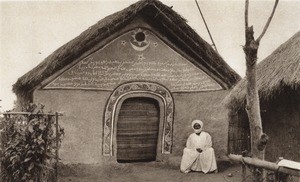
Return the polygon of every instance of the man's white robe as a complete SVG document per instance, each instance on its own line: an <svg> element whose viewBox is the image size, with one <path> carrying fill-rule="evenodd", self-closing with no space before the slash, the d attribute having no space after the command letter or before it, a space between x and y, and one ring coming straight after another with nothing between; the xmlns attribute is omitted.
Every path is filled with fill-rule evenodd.
<svg viewBox="0 0 300 182"><path fill-rule="evenodd" d="M180 169L182 172L197 171L201 171L205 173L213 171L215 171L217 168L216 160L214 150L212 147L212 143L211 136L206 132L202 131L199 136L195 133L191 134L188 139L186 144L186 148L184 148L181 163ZM195 149L199 148L203 151L200 153Z"/></svg>

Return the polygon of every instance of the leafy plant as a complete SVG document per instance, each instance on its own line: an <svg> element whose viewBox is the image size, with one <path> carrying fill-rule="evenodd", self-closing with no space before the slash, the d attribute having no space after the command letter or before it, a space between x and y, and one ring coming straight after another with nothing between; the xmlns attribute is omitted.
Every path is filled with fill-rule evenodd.
<svg viewBox="0 0 300 182"><path fill-rule="evenodd" d="M56 142L60 144L65 131L61 127L60 128L56 138L55 127L55 114L43 114L43 105L30 104L25 110L31 114L17 114L19 115L6 114L4 120L2 121L3 127L1 134L1 146L2 150L1 167L2 168L1 177L3 181L50 181L48 180L53 172L53 167L56 161L56 157L55 153L58 148L56 148Z"/></svg>

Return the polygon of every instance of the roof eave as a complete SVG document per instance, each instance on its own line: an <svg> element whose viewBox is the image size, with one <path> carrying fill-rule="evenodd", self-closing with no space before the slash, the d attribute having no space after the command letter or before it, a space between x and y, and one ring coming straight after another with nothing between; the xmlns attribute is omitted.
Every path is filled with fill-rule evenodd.
<svg viewBox="0 0 300 182"><path fill-rule="evenodd" d="M165 21L164 23L172 24L172 22L165 13L167 10L171 15L175 14L176 18L184 24L187 21L170 8L155 0L143 0L128 7L121 11L109 16L119 15L104 27L97 27L105 18L101 20L97 23L66 44L62 46L55 51L36 67L18 79L16 83L12 86L15 93L22 92L26 92L33 89L35 87L43 80L31 75L36 73L38 77L47 77L64 67L64 65L68 64L85 51L94 46L96 42L114 33L118 30L123 27L134 18L137 14L141 14L143 16L148 15L142 11L146 7L150 7L154 8L155 12L151 17L163 16ZM222 58L213 50L211 46L207 47L210 51L219 60L213 60L209 61L212 65L208 64L205 60L208 58L203 58L198 52L200 49L198 42L195 42L190 35L194 33L197 38L207 44L202 38L191 29L188 25L184 25L189 32L189 34L183 31L180 26L175 26L177 35L183 39L188 40L189 44L193 44L189 48L193 51L198 60L202 60L202 62L215 76L221 80L223 87L228 89L235 85L238 80L240 80L240 76L230 68ZM88 37L84 37L89 34L91 29L96 29L95 35ZM55 59L58 63L52 67L47 66ZM73 50L69 46L74 44L78 47ZM216 62L221 62L223 66L213 65Z"/></svg>

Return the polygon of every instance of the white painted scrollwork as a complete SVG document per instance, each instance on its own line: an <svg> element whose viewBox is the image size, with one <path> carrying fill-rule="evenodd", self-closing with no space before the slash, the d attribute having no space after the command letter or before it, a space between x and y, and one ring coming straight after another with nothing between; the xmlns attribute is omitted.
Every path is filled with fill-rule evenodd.
<svg viewBox="0 0 300 182"><path fill-rule="evenodd" d="M163 154L167 154L171 153L173 136L173 126L174 104L173 99L171 93L166 88L161 85L155 83L145 82L132 82L121 85L114 90L109 99L107 104L104 116L103 135L103 156L113 156L112 142L113 144L114 117L116 108L118 101L125 95L134 92L144 92L156 95L160 97L163 101L164 105L164 112L165 114L163 126L162 151Z"/></svg>

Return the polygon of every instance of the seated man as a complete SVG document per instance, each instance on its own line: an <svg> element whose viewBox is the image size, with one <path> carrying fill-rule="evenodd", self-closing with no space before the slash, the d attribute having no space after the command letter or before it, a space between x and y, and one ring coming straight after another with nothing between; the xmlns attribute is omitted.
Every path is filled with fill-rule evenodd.
<svg viewBox="0 0 300 182"><path fill-rule="evenodd" d="M203 122L199 120L195 120L192 122L192 126L194 130L194 133L193 133L189 136L186 144L186 148L184 148L181 163L180 169L182 173L187 173L191 171L201 171L205 173L212 172L212 171L217 172L217 167L214 150L212 147L212 142L211 137L207 132L203 131L202 132L203 126Z"/></svg>

